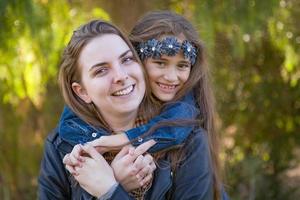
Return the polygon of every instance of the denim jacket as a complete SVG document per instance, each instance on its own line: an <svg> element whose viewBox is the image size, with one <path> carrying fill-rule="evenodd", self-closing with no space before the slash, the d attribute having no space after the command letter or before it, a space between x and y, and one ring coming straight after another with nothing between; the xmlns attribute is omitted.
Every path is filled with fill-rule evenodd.
<svg viewBox="0 0 300 200"><path fill-rule="evenodd" d="M203 129L194 129L187 139L184 142L181 148L185 155L174 172L172 172L168 155L157 162L157 168L154 173L154 177L151 188L145 195L145 200L159 200L170 199L177 200L190 199L212 200L213 191L212 187L213 180L212 167L210 163L210 157L207 136ZM56 128L47 138L45 144L44 155L41 164L40 172L38 180L38 199L44 200L57 199L71 199L94 200L96 198L87 193L76 181L72 175L67 171L62 162L64 155L72 150L73 146L62 139ZM133 200L120 184L119 184L110 199L113 200Z"/></svg>
<svg viewBox="0 0 300 200"><path fill-rule="evenodd" d="M137 139L132 145L137 146L146 141L153 139L157 142L148 152L156 152L163 149L169 148L175 145L180 144L188 137L194 127L192 125L188 126L167 126L161 127L157 129L150 135L143 137L139 137L148 131L152 126L159 122L176 120L183 119L195 119L199 115L199 111L196 105L194 97L192 93L188 93L186 96L181 99L181 101L175 102L168 105L162 110L161 114L157 116L152 119L146 124L129 130L125 132L125 133L130 141ZM61 117L59 124L59 133L61 138L69 143L74 145L79 143L91 141L100 137L108 134L105 130L91 126L78 117L69 107L65 106L64 110Z"/></svg>

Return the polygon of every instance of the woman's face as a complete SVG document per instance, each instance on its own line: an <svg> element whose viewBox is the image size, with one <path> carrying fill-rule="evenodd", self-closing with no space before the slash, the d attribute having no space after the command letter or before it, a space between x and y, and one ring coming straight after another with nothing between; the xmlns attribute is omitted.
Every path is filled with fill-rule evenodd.
<svg viewBox="0 0 300 200"><path fill-rule="evenodd" d="M174 98L176 94L182 87L187 80L189 76L191 68L191 64L189 60L184 58L182 51L174 56L169 56L163 55L158 59L148 58L145 62L145 67L148 73L151 88L154 95L160 100L164 102L170 101Z"/></svg>
<svg viewBox="0 0 300 200"><path fill-rule="evenodd" d="M135 59L132 52L126 43L120 36L113 34L106 34L93 39L82 49L82 50L78 61L82 80L81 84L73 83L72 87L79 97L87 103L94 103L105 119L107 115L122 116L120 115L136 112L144 96L145 90L145 82L141 66Z"/></svg>

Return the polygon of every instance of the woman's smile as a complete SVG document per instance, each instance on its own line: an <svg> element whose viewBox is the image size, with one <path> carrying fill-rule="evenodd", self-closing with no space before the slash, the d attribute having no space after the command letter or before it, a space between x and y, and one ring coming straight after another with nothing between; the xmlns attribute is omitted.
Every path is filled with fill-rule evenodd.
<svg viewBox="0 0 300 200"><path fill-rule="evenodd" d="M135 84L131 84L133 85L128 85L130 86L126 87L125 88L112 93L112 96L127 96L133 92L134 90Z"/></svg>

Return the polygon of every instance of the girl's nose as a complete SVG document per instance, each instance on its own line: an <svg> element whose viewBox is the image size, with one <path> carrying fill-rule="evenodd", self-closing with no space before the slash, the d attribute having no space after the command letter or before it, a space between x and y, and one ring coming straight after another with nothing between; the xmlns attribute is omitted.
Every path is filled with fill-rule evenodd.
<svg viewBox="0 0 300 200"><path fill-rule="evenodd" d="M173 67L171 67L165 72L164 77L167 81L172 82L177 81L178 79L177 72L176 68L172 66Z"/></svg>

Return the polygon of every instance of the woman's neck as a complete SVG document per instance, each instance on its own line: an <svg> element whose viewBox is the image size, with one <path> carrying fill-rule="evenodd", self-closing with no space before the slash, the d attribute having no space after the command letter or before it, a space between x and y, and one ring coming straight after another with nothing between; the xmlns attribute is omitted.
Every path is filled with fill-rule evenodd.
<svg viewBox="0 0 300 200"><path fill-rule="evenodd" d="M137 116L137 111L135 112L128 113L116 116L114 115L106 116L105 119L108 123L108 124L113 131L116 132L125 131L130 129L134 127L136 118Z"/></svg>

